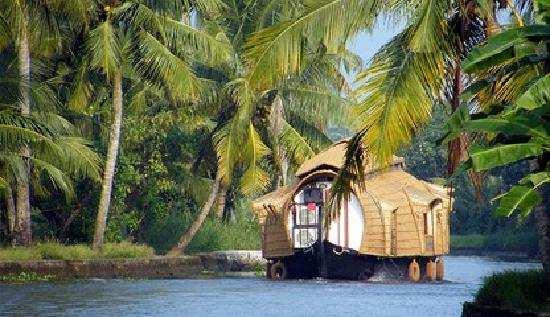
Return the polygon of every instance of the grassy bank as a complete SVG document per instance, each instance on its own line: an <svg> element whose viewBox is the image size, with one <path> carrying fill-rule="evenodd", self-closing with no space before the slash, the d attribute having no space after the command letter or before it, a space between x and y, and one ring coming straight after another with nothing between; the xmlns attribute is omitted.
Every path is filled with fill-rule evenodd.
<svg viewBox="0 0 550 317"><path fill-rule="evenodd" d="M484 283L476 295L475 300L475 304L527 311L550 311L549 303L545 301L550 295L550 285L544 283L543 274L539 269L525 272L506 272L493 275L485 278Z"/></svg>
<svg viewBox="0 0 550 317"><path fill-rule="evenodd" d="M502 232L491 234L486 234L451 235L451 250L483 250L502 251L525 252L533 255L538 253L538 240L535 232L526 231L528 232Z"/></svg>
<svg viewBox="0 0 550 317"><path fill-rule="evenodd" d="M12 247L0 248L0 261L18 261L41 260L79 260L102 259L131 258L145 258L153 256L154 252L152 248L146 245L134 244L126 242L116 243L106 243L102 251L94 251L87 245L80 244L76 245L63 245L58 243L48 242L46 243L39 243L31 247Z"/></svg>
<svg viewBox="0 0 550 317"><path fill-rule="evenodd" d="M250 201L238 200L235 207L234 214L234 218L230 221L221 221L214 217L208 217L205 221L196 235L191 242L186 252L191 253L225 250L257 250L261 249L261 238L260 227L257 220L254 217L250 208ZM187 231L189 227L196 217L196 214L173 214L157 225L151 231L151 235L146 238L146 243L154 248L158 254L164 254L170 250L177 242L183 233Z"/></svg>

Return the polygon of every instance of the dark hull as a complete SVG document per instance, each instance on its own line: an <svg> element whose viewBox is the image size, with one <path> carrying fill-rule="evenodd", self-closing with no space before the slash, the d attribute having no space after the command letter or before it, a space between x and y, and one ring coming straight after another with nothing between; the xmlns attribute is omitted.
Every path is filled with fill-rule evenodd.
<svg viewBox="0 0 550 317"><path fill-rule="evenodd" d="M376 275L381 275L385 278L392 279L406 279L408 275L408 267L413 257L408 257L391 258L362 255L352 250L348 251L343 249L326 241L322 244L316 243L312 247L305 249L296 249L294 255L274 260L283 264L286 270L284 279L311 279L318 278L348 280L367 280ZM421 267L424 267L427 262L434 257L414 257Z"/></svg>

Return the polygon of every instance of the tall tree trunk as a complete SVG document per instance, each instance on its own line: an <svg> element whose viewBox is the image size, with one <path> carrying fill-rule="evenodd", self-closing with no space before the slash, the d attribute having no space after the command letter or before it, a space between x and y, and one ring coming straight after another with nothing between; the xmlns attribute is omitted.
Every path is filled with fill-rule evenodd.
<svg viewBox="0 0 550 317"><path fill-rule="evenodd" d="M275 163L279 169L279 173L277 183L277 188L281 185L285 186L287 184L288 174L288 163L286 150L281 143L280 137L283 131L284 125L284 111L282 98L277 94L271 106L269 131L273 146L273 155Z"/></svg>
<svg viewBox="0 0 550 317"><path fill-rule="evenodd" d="M111 126L106 160L106 164L102 182L102 187L97 216L93 244L93 249L97 250L102 248L104 239L104 235L111 197L112 187L120 141L120 133L122 121L123 104L122 93L122 71L120 70L115 73L113 84L113 103L114 117Z"/></svg>
<svg viewBox="0 0 550 317"><path fill-rule="evenodd" d="M228 192L229 186L224 184L220 184L218 193L217 198L216 212L216 216L218 219L222 219L226 204L226 197Z"/></svg>
<svg viewBox="0 0 550 317"><path fill-rule="evenodd" d="M7 210L8 232L9 230L10 243L13 244L15 243L15 239L17 220L17 214L15 204L13 198L13 192L9 183L5 191L5 198Z"/></svg>
<svg viewBox="0 0 550 317"><path fill-rule="evenodd" d="M17 215L16 236L17 243L23 245L30 245L32 238L30 212L30 190L29 181L30 167L29 162L30 150L28 146L21 147L21 155L24 162L24 174L16 180L17 195L16 200ZM19 105L22 116L30 116L30 54L28 38L28 31L26 23L28 19L26 9L23 9L22 25L19 30L18 45L19 70L20 80L20 98Z"/></svg>
<svg viewBox="0 0 550 317"><path fill-rule="evenodd" d="M219 190L220 181L217 175L212 186L210 194L207 200L204 204L199 214L188 230L182 236L176 246L173 247L168 254L170 256L177 256L182 254L186 249L202 225L214 203Z"/></svg>
<svg viewBox="0 0 550 317"><path fill-rule="evenodd" d="M461 59L464 52L464 47L463 43L465 42L467 23L467 17L462 15L455 44L453 77L451 101L450 102L452 112L455 112L460 106L460 96L463 90ZM448 146L448 174L452 175L460 163L466 158L469 139L467 133L461 133L458 137L451 141ZM463 1L459 1L459 6L463 9L461 14L466 15L468 14L467 4Z"/></svg>

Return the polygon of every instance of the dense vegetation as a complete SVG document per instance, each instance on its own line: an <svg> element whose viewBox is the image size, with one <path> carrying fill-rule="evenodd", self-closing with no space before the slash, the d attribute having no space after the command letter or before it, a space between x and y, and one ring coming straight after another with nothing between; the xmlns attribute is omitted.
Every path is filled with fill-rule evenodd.
<svg viewBox="0 0 550 317"><path fill-rule="evenodd" d="M259 247L259 229L249 208L249 199L290 181L298 165L350 130L356 132L347 153L347 167L334 187L343 192L355 181L359 181L364 160L373 160L382 167L396 151L406 156L408 169L418 177L454 186L455 200L452 227L454 233L533 239L535 228L548 240L548 219L540 193L548 181L548 5L546 1L438 0L393 1L343 0L304 1L292 0L227 1L223 0L168 1L136 0L0 1L0 192L0 240L3 244L26 245L43 240L72 244L92 243L97 257L113 242L139 242L153 246L158 253ZM402 20L406 28L381 49L363 69L361 59L345 47L360 30L371 30L385 18ZM347 83L347 73L358 72L356 87ZM529 212L539 204L537 226ZM509 12L510 18L503 22L497 12ZM28 251L41 258L42 251ZM493 218L493 210L505 218ZM497 206L490 199L500 197Z"/></svg>
<svg viewBox="0 0 550 317"><path fill-rule="evenodd" d="M492 306L500 308L508 308L517 309L525 311L549 311L547 299L550 294L550 288L548 284L544 282L543 273L537 270L523 272L506 272L493 275L486 278L483 285L477 293L474 300L478 304Z"/></svg>

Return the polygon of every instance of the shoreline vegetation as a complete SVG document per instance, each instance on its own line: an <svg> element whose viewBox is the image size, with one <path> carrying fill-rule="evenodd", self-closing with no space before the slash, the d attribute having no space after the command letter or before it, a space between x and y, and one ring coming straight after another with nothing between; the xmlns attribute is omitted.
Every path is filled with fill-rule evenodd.
<svg viewBox="0 0 550 317"><path fill-rule="evenodd" d="M494 252L504 252L507 254L516 254L531 258L535 258L538 254L538 246L536 232L498 232L490 234L477 234L451 235L451 254L471 254L490 255Z"/></svg>
<svg viewBox="0 0 550 317"><path fill-rule="evenodd" d="M87 260L110 259L134 259L138 258L142 259L154 256L154 250L149 246L141 244L135 244L127 242L115 243L106 243L101 251L92 249L91 246L83 244L65 245L55 242L43 242L30 247L14 247L0 248L0 261L28 261L51 260Z"/></svg>
<svg viewBox="0 0 550 317"><path fill-rule="evenodd" d="M161 256L165 254L165 249L157 245L153 246L128 242L106 243L101 251L93 250L89 244L63 244L56 242L41 242L29 247L0 247L0 261L75 260L122 259L139 259L150 258L156 255ZM451 254L462 255L490 255L494 252L502 252L507 255L519 255L533 259L537 256L536 237L531 232L521 233L500 232L492 234L481 234L451 235ZM207 220L191 244L188 254L192 255L203 252L235 250L260 250L260 238L259 229L250 222L237 220L235 224L230 224Z"/></svg>
<svg viewBox="0 0 550 317"><path fill-rule="evenodd" d="M523 272L509 271L492 275L485 278L483 284L476 294L473 302L466 302L464 305L464 311L463 316L482 316L486 315L495 316L539 316L538 313L550 313L550 284L544 282L544 273L540 270L531 270Z"/></svg>

